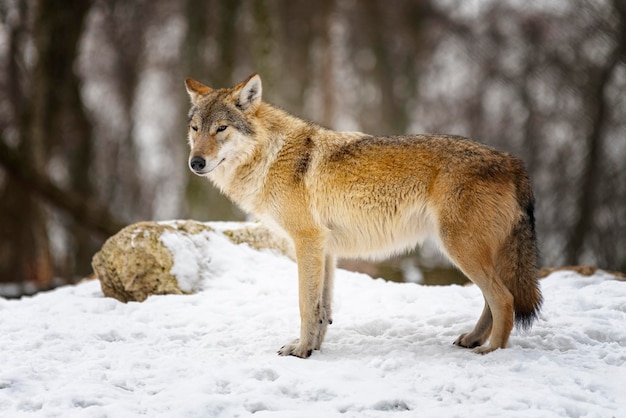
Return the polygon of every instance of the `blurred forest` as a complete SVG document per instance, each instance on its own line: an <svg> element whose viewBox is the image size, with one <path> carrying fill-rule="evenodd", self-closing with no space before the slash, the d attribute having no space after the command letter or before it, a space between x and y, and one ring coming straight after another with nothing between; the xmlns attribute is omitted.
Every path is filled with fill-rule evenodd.
<svg viewBox="0 0 626 418"><path fill-rule="evenodd" d="M245 218L205 180L193 176L187 168L186 119L188 100L182 80L190 75L214 87L230 86L256 71L262 75L265 99L299 116L333 128L381 134L436 132L469 136L523 158L533 179L542 265L594 264L607 269L626 271L626 0L334 0L226 0L0 0L0 282L14 286L13 293L27 293L80 279L91 273L90 259L106 239L126 224L140 220L186 218L204 220Z"/></svg>

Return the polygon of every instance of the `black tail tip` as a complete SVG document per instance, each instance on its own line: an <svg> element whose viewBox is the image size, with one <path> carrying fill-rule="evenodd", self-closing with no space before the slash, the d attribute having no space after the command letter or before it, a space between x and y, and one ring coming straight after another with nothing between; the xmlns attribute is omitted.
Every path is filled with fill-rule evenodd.
<svg viewBox="0 0 626 418"><path fill-rule="evenodd" d="M517 329L525 331L530 330L534 322L538 316L536 312L521 314L515 313L515 325Z"/></svg>
<svg viewBox="0 0 626 418"><path fill-rule="evenodd" d="M529 330L532 326L534 322L538 318L543 299L540 297L539 301L535 304L534 309L527 311L515 311L515 325L517 329L525 331Z"/></svg>

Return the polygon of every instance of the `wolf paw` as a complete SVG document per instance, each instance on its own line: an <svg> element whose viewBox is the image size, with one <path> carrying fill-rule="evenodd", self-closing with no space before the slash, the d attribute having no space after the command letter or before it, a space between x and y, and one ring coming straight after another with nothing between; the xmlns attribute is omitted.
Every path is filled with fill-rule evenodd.
<svg viewBox="0 0 626 418"><path fill-rule="evenodd" d="M482 343L479 339L475 338L471 338L471 337L470 333L466 333L462 334L455 340L453 344L461 347L468 348L473 348L478 347L483 344Z"/></svg>
<svg viewBox="0 0 626 418"><path fill-rule="evenodd" d="M498 349L500 347L496 347L486 346L484 347L477 347L472 350L474 353L483 355L489 353Z"/></svg>
<svg viewBox="0 0 626 418"><path fill-rule="evenodd" d="M471 333L461 334L453 344L465 348L470 348L474 353L479 354L486 354L493 351L498 349L500 347L496 346L494 347L490 345L482 346L484 342L477 338L471 336Z"/></svg>
<svg viewBox="0 0 626 418"><path fill-rule="evenodd" d="M309 347L305 347L300 344L300 340L297 339L285 345L278 350L278 354L282 356L295 356L301 358L308 358L312 353L313 349Z"/></svg>

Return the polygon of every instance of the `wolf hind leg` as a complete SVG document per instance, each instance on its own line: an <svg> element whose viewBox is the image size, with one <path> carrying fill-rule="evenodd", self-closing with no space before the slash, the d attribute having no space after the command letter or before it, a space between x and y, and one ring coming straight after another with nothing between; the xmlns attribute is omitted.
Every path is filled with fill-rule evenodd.
<svg viewBox="0 0 626 418"><path fill-rule="evenodd" d="M473 352L483 354L506 347L513 325L514 319L513 296L497 275L491 255L492 252L487 244L475 241L473 246L469 247L461 241L448 240L442 240L446 250L453 263L475 284L480 288L485 299L485 307L475 327L470 333L461 335L454 343L458 345L470 348L474 346ZM489 344L485 347L477 345L486 341L489 334ZM456 241L463 244L456 246Z"/></svg>
<svg viewBox="0 0 626 418"><path fill-rule="evenodd" d="M493 321L491 311L488 303L485 299L485 303L483 311L477 323L471 332L462 334L454 341L454 344L461 347L470 348L478 347L484 344L488 338L491 331Z"/></svg>
<svg viewBox="0 0 626 418"><path fill-rule="evenodd" d="M474 329L465 338L465 342L470 342L477 343L486 341L486 338L489 334L489 344L486 346L477 346L472 350L476 353L483 354L488 353L497 349L506 347L513 325L514 320L513 297L506 287L497 276L494 269L490 268L478 271L465 268L461 268L468 277L468 278L480 288L484 296L488 308L491 314L491 321L485 315L486 308L485 308ZM484 328L490 321L491 327Z"/></svg>

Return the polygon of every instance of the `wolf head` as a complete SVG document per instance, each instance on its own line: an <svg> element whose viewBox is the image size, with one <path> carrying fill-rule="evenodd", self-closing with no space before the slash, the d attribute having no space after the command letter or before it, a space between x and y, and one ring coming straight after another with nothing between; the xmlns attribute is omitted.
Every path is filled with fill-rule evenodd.
<svg viewBox="0 0 626 418"><path fill-rule="evenodd" d="M186 88L191 100L192 105L188 117L188 139L190 147L189 164L191 171L200 176L206 176L222 164L227 164L242 158L245 151L251 149L249 143L254 140L254 128L251 123L251 116L255 114L261 104L262 86L260 76L254 73L248 79L232 88L215 90L191 78L185 80Z"/></svg>

